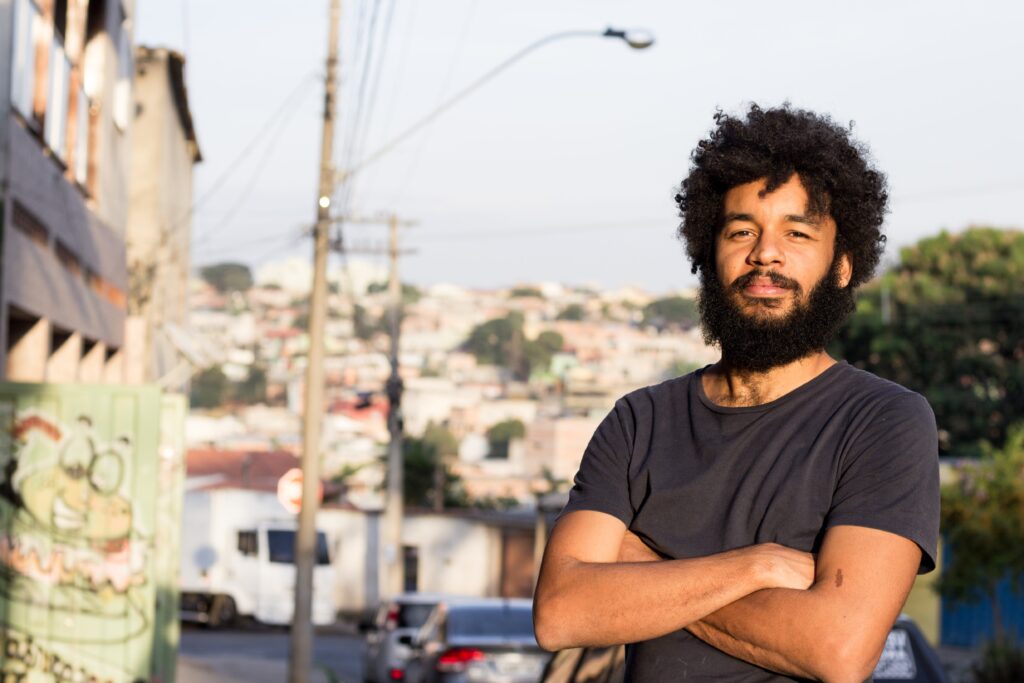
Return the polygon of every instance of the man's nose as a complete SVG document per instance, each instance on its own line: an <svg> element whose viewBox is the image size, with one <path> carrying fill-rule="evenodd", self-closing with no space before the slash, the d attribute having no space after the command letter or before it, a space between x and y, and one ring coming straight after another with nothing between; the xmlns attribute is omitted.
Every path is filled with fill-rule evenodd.
<svg viewBox="0 0 1024 683"><path fill-rule="evenodd" d="M784 262L784 253L776 237L764 230L758 237L747 257L747 261L749 265L757 266L780 265Z"/></svg>

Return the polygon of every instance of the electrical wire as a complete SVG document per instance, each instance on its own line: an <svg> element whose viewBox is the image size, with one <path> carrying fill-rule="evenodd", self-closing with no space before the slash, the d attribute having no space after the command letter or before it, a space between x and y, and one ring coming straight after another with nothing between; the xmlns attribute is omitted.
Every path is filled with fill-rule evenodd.
<svg viewBox="0 0 1024 683"><path fill-rule="evenodd" d="M205 231L203 235L193 241L193 246L198 246L209 240L210 237L231 224L234 218L245 203L258 182L260 177L266 169L270 158L283 136L284 132L298 110L299 106L293 106L286 116L282 119L279 126L276 130L255 167L253 172L235 203L230 207L220 222L213 227ZM302 100L297 100L296 104Z"/></svg>

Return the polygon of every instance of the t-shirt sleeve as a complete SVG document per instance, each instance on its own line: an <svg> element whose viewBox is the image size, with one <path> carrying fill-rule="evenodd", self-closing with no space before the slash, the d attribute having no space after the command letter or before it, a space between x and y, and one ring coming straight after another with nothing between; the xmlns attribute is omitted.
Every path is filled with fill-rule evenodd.
<svg viewBox="0 0 1024 683"><path fill-rule="evenodd" d="M630 502L628 478L632 437L634 430L632 411L625 399L620 399L612 410L599 425L585 450L566 505L559 516L578 510L587 510L603 512L615 516L628 526L632 521L634 513Z"/></svg>
<svg viewBox="0 0 1024 683"><path fill-rule="evenodd" d="M857 435L843 459L826 526L851 525L873 528L901 535L915 542L923 550L918 574L934 570L939 530L939 486L937 433L934 415L926 400L916 393L907 392L884 404Z"/></svg>

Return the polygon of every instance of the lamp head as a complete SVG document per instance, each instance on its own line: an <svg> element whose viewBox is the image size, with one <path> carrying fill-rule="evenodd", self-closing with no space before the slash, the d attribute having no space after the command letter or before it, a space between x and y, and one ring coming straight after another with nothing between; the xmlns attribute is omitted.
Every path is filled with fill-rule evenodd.
<svg viewBox="0 0 1024 683"><path fill-rule="evenodd" d="M644 49L650 47L655 41L653 34L649 31L641 29L622 30L608 27L602 35L605 37L621 39L634 49Z"/></svg>

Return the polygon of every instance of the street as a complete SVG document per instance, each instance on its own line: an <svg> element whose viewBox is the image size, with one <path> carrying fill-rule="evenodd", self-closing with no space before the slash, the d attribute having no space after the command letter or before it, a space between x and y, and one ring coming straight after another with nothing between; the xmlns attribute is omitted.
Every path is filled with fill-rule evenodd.
<svg viewBox="0 0 1024 683"><path fill-rule="evenodd" d="M256 683L281 683L287 680L288 630L257 626L249 626L226 630L215 630L183 625L178 660L177 680L183 683L226 683L237 681ZM353 683L361 680L363 639L357 635L348 635L335 632L318 632L314 648L314 672L310 680L317 683Z"/></svg>

